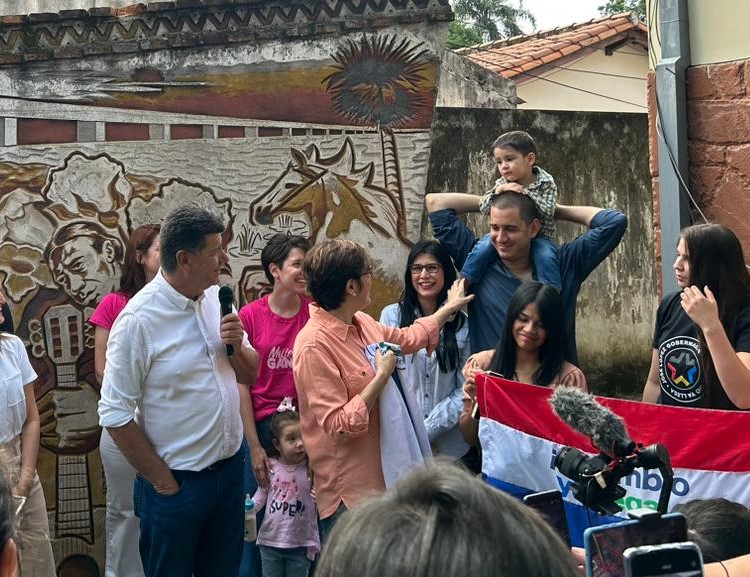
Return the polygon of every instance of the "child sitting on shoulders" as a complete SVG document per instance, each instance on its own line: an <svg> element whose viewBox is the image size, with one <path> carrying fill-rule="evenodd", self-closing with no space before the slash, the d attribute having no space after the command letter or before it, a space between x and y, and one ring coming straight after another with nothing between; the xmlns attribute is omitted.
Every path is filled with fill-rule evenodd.
<svg viewBox="0 0 750 577"><path fill-rule="evenodd" d="M267 507L257 540L260 550L263 575L285 575L289 577L307 577L312 561L320 548L315 500L312 495L312 486L307 457L301 436L299 415L291 404L291 398L286 397L270 420L270 427L273 449L268 490L259 488L252 498L258 508Z"/></svg>
<svg viewBox="0 0 750 577"><path fill-rule="evenodd" d="M531 254L538 280L561 290L558 249L553 240L555 232L554 216L557 203L557 188L552 176L536 165L536 146L530 135L521 131L510 131L497 138L492 147L500 176L495 183L495 187L484 195L480 202L480 211L489 215L493 196L507 192L514 192L527 195L533 200L540 214L542 226L539 233L532 241ZM479 281L487 267L491 265L497 253L492 244L490 234L486 234L476 245L465 261L461 275L472 283Z"/></svg>

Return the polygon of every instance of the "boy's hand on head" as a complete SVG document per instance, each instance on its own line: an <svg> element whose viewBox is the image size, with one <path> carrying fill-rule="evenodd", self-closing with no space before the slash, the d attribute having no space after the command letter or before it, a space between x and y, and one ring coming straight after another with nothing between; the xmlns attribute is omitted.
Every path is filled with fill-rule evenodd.
<svg viewBox="0 0 750 577"><path fill-rule="evenodd" d="M505 192L509 192L524 193L524 187L520 184L516 182L508 182L497 185L494 191L494 194L501 194Z"/></svg>

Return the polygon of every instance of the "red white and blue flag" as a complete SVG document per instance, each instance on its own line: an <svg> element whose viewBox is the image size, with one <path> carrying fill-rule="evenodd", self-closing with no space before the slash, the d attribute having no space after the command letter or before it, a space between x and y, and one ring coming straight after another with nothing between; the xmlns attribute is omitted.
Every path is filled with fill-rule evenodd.
<svg viewBox="0 0 750 577"><path fill-rule="evenodd" d="M534 492L558 489L563 493L573 543L580 545L584 528L619 519L599 517L582 506L571 494L571 480L561 475L554 467L555 457L563 446L572 446L591 454L599 453L587 437L572 430L554 414L549 403L551 388L523 384L497 377L479 374L476 380L480 415L479 434L483 452L482 467L483 476L490 484L519 497ZM674 476L670 506L696 499L723 497L750 507L750 412L713 410L673 407L596 396L597 401L622 417L633 440L645 446L660 442L670 453ZM662 485L661 475L655 470L637 469L619 482L628 492L618 503L626 510L645 507L655 509Z"/></svg>

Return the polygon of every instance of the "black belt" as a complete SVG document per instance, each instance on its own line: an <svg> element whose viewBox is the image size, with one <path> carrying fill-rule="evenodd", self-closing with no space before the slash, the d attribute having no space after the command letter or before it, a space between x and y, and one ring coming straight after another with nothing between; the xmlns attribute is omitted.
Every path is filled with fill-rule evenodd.
<svg viewBox="0 0 750 577"><path fill-rule="evenodd" d="M236 460L241 454L241 449L232 456L218 461L199 471L183 470L173 470L172 469L173 473L184 474L188 475L193 474L193 475L202 473L207 472L214 472L219 470Z"/></svg>

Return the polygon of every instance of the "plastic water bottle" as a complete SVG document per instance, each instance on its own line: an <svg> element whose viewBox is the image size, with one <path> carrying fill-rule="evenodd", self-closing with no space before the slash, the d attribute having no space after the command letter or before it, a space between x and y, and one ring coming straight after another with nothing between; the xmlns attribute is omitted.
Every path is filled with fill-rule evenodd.
<svg viewBox="0 0 750 577"><path fill-rule="evenodd" d="M249 542L255 541L257 537L257 523L254 502L249 494L246 494L246 497L244 507L244 541Z"/></svg>

